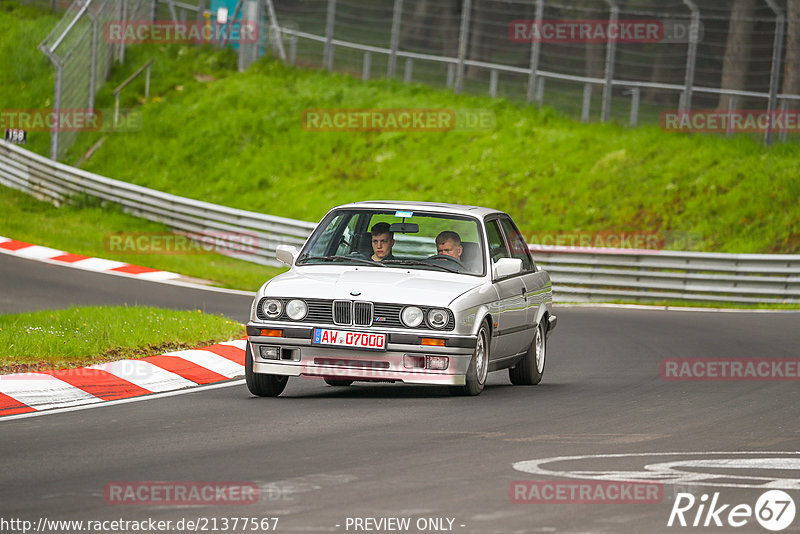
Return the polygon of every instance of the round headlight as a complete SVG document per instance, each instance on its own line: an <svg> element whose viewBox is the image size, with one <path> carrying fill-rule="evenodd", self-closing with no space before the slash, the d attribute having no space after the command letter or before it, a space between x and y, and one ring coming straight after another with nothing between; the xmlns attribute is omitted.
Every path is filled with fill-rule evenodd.
<svg viewBox="0 0 800 534"><path fill-rule="evenodd" d="M281 301L276 299L266 299L262 301L261 308L262 313L269 319L274 319L278 318L281 314L283 310L283 305Z"/></svg>
<svg viewBox="0 0 800 534"><path fill-rule="evenodd" d="M297 299L293 299L288 302L286 306L286 313L290 319L298 321L306 317L308 310L307 304L302 300Z"/></svg>
<svg viewBox="0 0 800 534"><path fill-rule="evenodd" d="M417 327L422 323L423 319L423 313L421 309L417 307L413 306L403 308L401 315L401 319L404 324L409 327Z"/></svg>
<svg viewBox="0 0 800 534"><path fill-rule="evenodd" d="M449 315L447 310L434 308L429 311L427 315L427 319L429 324L433 327L438 329L443 328L447 325L449 319Z"/></svg>

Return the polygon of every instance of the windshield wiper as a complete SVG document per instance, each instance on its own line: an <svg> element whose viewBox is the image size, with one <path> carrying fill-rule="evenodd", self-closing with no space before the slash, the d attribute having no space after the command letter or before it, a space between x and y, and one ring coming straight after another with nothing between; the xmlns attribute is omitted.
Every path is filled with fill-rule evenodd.
<svg viewBox="0 0 800 534"><path fill-rule="evenodd" d="M421 265L423 266L439 268L445 271L453 273L460 273L460 271L441 265L424 262L419 260L414 260L406 259L404 260L393 259L389 260L384 260L384 263L390 264L405 265Z"/></svg>
<svg viewBox="0 0 800 534"><path fill-rule="evenodd" d="M352 257L337 255L331 256L306 256L299 259L298 263L305 263L310 260L337 261L353 261L370 265L376 266L387 267L382 263L367 259L356 257Z"/></svg>

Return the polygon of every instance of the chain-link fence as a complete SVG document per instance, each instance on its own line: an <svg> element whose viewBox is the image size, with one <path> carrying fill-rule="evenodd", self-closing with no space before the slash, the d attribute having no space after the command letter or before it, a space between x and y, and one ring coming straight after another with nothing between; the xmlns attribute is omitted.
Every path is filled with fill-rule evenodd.
<svg viewBox="0 0 800 534"><path fill-rule="evenodd" d="M800 95L800 0L425 0L238 0L230 15L245 19L245 13L256 13L270 44L284 44L278 55L293 64L348 72L363 78L388 77L452 88L456 91L490 95L548 105L584 121L611 120L632 124L663 123L666 111L719 110L730 114L755 110L770 114L795 112ZM54 109L93 107L94 95L109 71L115 49L122 59L125 45L109 45L100 35L107 20L216 20L212 0L74 0L61 21L40 47L56 66ZM52 132L51 158L58 159L75 139L75 132ZM800 127L777 127L771 122L763 131L766 142L800 131ZM240 48L241 66L247 66L261 51L261 45ZM63 6L66 0L25 0L42 5ZM753 131L732 129L729 124L722 132Z"/></svg>
<svg viewBox="0 0 800 534"><path fill-rule="evenodd" d="M666 110L786 110L800 98L800 42L800 1L794 0L580 0L569 2L538 0L275 0L277 17L285 35L290 37L289 60L303 65L325 67L365 77L388 76L465 91L547 104L586 121L658 122ZM774 134L786 138L786 129L765 131L768 143Z"/></svg>
<svg viewBox="0 0 800 534"><path fill-rule="evenodd" d="M95 95L108 77L115 52L121 59L124 45L110 44L103 36L104 26L110 21L145 19L152 17L153 0L76 0L67 7L63 17L38 48L52 61L55 71L53 109L56 116L51 129L51 140L50 155L52 159L58 160L74 142L79 129L63 120L68 113L70 117L82 116L84 120L93 120ZM56 8L64 3L58 0ZM39 2L50 3L49 0Z"/></svg>

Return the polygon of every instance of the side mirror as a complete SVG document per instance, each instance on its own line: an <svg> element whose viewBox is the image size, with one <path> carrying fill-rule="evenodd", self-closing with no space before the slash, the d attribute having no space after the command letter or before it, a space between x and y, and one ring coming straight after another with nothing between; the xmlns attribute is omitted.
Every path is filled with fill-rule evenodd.
<svg viewBox="0 0 800 534"><path fill-rule="evenodd" d="M496 279L502 278L520 273L522 270L522 260L514 258L501 258L493 264L493 277Z"/></svg>
<svg viewBox="0 0 800 534"><path fill-rule="evenodd" d="M280 261L285 264L291 266L294 262L298 254L298 251L296 247L289 245L277 245L275 257Z"/></svg>

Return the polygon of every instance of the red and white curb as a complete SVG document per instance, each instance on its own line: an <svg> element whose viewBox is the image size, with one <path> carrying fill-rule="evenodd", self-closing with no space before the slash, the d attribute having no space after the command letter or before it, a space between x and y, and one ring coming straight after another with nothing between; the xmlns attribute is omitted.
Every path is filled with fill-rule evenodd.
<svg viewBox="0 0 800 534"><path fill-rule="evenodd" d="M160 393L224 381L244 375L244 359L247 340L234 340L194 350L175 351L136 360L123 360L74 369L51 370L27 373L0 375L0 417L60 408L65 408L135 397L155 393Z"/></svg>
<svg viewBox="0 0 800 534"><path fill-rule="evenodd" d="M142 279L157 281L175 280L183 277L179 274L130 264L117 261L74 254L47 247L36 245L0 236L0 252L26 258L60 264L91 271L102 272L132 276Z"/></svg>

